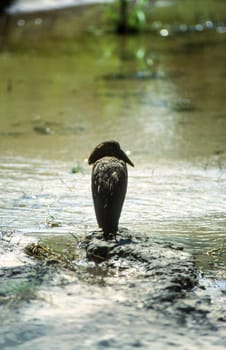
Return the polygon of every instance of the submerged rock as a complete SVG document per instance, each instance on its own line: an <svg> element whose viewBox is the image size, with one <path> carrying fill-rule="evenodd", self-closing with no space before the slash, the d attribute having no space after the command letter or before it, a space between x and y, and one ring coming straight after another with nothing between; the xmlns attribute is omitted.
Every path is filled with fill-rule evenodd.
<svg viewBox="0 0 226 350"><path fill-rule="evenodd" d="M158 242L149 237L140 234L124 231L117 234L117 240L105 241L100 233L94 233L87 237L86 246L87 258L102 266L106 265L116 271L119 278L114 279L114 288L124 292L128 299L122 304L133 309L148 310L159 315L159 326L164 319L166 327L172 327L172 324L183 326L188 330L194 330L204 332L210 332L222 329L225 318L224 314L226 310L219 307L219 301L213 302L216 290L209 291L200 279L200 275L196 268L194 257L183 250L181 246L169 243ZM112 283L111 277L105 277L105 284ZM218 288L218 292L223 297Z"/></svg>
<svg viewBox="0 0 226 350"><path fill-rule="evenodd" d="M208 280L200 280L193 256L183 251L183 247L170 243L163 243L141 234L123 230L117 236L117 240L105 241L101 232L93 233L79 243L80 254L73 255L70 264L60 264L59 256L44 247L43 261L40 261L40 250L43 251L43 247L38 244L31 244L25 249L33 259L25 258L23 265L1 267L0 300L1 321L0 348L9 348L9 344L29 350L33 348L40 350L51 345L53 338L67 350L77 348L85 350L92 348L102 347L130 349L135 347L150 348L150 344L156 349L169 349L177 347L181 349L196 349L200 346L210 350L217 344L222 347L226 340L225 335L225 295ZM0 234L0 257L9 251L18 255L18 245L12 242L13 234ZM20 336L27 332L31 335L29 342ZM54 264L49 264L49 258L54 259ZM81 346L86 338L88 343ZM64 319L64 326L62 326L62 315ZM34 332L38 337L33 337Z"/></svg>
<svg viewBox="0 0 226 350"><path fill-rule="evenodd" d="M141 235L137 236L127 231L117 235L117 240L105 241L100 234L92 234L87 238L86 245L87 258L97 263L107 262L108 266L112 267L117 266L121 262L124 270L130 271L135 269L139 277L142 270L142 283L139 279L140 284L148 282L149 286L147 294L142 296L143 300L143 305L147 308L151 308L159 303L167 302L171 302L177 299L185 296L186 292L192 289L197 283L197 273L194 260L192 256L182 250L180 246L176 246L172 244L160 243ZM136 280L133 281L136 285Z"/></svg>

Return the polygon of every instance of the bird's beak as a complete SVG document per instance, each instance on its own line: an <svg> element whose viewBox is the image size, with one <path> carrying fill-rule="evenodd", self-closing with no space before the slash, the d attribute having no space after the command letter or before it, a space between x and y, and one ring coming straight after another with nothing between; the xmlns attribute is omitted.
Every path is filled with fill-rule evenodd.
<svg viewBox="0 0 226 350"><path fill-rule="evenodd" d="M121 150L120 159L121 159L125 162L132 166L133 168L134 166L134 164L132 162L128 157L125 152Z"/></svg>

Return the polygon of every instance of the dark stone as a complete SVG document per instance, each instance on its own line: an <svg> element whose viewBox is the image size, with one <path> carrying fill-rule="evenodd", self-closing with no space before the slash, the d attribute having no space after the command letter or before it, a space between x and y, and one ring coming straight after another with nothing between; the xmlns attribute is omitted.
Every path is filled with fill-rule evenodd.
<svg viewBox="0 0 226 350"><path fill-rule="evenodd" d="M111 253L113 249L117 244L116 242L112 241L107 241L99 239L94 238L92 241L90 241L86 248L87 256L88 260L92 260L96 263L100 263L109 259Z"/></svg>

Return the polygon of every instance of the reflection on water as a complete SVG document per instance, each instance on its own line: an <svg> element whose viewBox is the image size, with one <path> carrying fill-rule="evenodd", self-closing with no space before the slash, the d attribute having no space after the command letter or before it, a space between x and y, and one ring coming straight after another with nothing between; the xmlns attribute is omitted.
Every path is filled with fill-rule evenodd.
<svg viewBox="0 0 226 350"><path fill-rule="evenodd" d="M127 198L121 219L121 225L137 232L144 232L158 240L175 241L179 242L197 256L199 268L212 276L223 277L225 258L224 254L225 248L225 177L219 169L212 168L208 169L192 166L192 164L170 162L167 164L147 166L129 170L130 178ZM70 163L52 162L20 158L6 159L0 169L1 175L1 185L6 191L0 202L1 218L1 230L15 230L41 238L45 234L68 235L72 232L82 238L88 232L96 228L95 219L90 190L90 171L85 164L82 173L73 174L70 170Z"/></svg>
<svg viewBox="0 0 226 350"><path fill-rule="evenodd" d="M25 234L34 234L39 237L46 233L65 234L72 232L81 236L96 227L90 191L90 170L85 160L95 145L105 139L118 139L124 149L129 149L136 168L129 170L129 181L128 194L121 219L121 225L137 232L142 231L161 240L178 241L196 255L199 267L209 275L217 278L225 276L225 204L226 200L225 153L226 126L225 93L225 39L210 33L204 40L215 45L200 45L200 49L188 52L187 46L194 38L179 38L168 41L140 36L135 38L119 39L109 37L93 38L86 37L85 43L73 42L67 43L55 42L54 49L50 55L40 48L2 52L0 56L1 83L0 106L0 154L1 158L0 175L2 194L0 201L1 230L19 230ZM104 77L121 72L125 74L144 70L144 57L155 62L155 68L161 78L139 79L104 79ZM143 58L134 59L139 48L144 53ZM74 175L71 170L77 163L79 171ZM57 220L58 225L49 225L49 220Z"/></svg>

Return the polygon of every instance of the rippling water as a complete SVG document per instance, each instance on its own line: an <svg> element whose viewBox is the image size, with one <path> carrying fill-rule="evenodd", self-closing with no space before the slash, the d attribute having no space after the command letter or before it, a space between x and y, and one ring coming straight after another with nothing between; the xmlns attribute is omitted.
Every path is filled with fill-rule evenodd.
<svg viewBox="0 0 226 350"><path fill-rule="evenodd" d="M121 226L156 237L156 239L179 242L197 256L197 264L206 274L215 278L225 278L226 178L225 172L226 156L225 142L226 138L225 79L225 34L211 33L171 40L139 36L134 38L95 37L95 41L86 35L85 44L75 41L68 43L46 41L44 50L39 42L37 47L1 52L0 57L1 81L0 110L0 182L1 186L0 211L1 230L14 230L40 237L44 234L65 234L72 232L82 235L96 228L90 189L90 169L87 165L86 160L94 146L103 140L116 138L121 144L122 148L130 152L130 157L135 164L135 169L129 169L129 183L127 196L120 222ZM146 62L149 58L153 63L154 74L151 79L135 79L134 75L147 69ZM78 173L73 174L71 169L78 165Z"/></svg>
<svg viewBox="0 0 226 350"><path fill-rule="evenodd" d="M182 325L152 310L145 310L143 304L150 288L150 280L144 277L139 269L115 271L113 276L103 277L104 271L95 272L91 284L69 271L58 272L38 288L36 298L28 303L5 305L0 299L0 347L24 349L55 349L57 344L64 349L117 348L129 349L137 347L159 349L167 348L196 349L200 344L209 349L224 342L225 269L226 197L226 158L225 55L226 49L225 32L211 30L164 38L145 35L123 38L108 35L96 36L84 35L80 38L70 26L70 35L65 39L58 27L58 20L51 24L46 19L32 24L22 21L23 27L12 28L11 36L5 48L0 52L0 232L6 232L0 254L1 276L1 298L10 295L9 287L14 288L14 294L33 290L34 271L32 265L25 265L24 274L18 274L18 266L23 265L27 258L21 254L21 248L34 237L48 243L61 245L61 251L69 244L74 249L76 235L81 239L97 228L92 201L90 185L91 168L87 164L87 158L94 147L103 140L117 139L135 165L134 169L128 166L129 178L127 195L119 225L128 229L136 235L145 234L159 241L178 243L195 256L198 269L211 279L202 279L203 287L199 289L201 305L197 305L197 313L211 315L214 324L199 324L199 318ZM15 242L13 251L9 246L3 255L6 240ZM8 271L12 272L14 280L9 279ZM76 263L84 266L83 260Z"/></svg>
<svg viewBox="0 0 226 350"><path fill-rule="evenodd" d="M129 169L129 184L127 196L120 222L122 226L138 233L143 232L154 237L159 240L176 241L180 243L197 256L199 268L212 277L224 278L224 270L225 258L224 254L225 244L225 177L221 170L213 168L205 169L186 164L173 163L150 167L140 167L136 169ZM0 168L2 189L5 189L0 201L1 219L0 225L2 230L15 230L27 234L31 234L41 238L43 234L56 234L60 235L73 233L81 237L97 227L92 204L90 185L90 169L85 165L82 173L75 174L71 173L70 163L64 162L52 162L22 158L12 159L6 158ZM215 254L211 255L212 249L216 250Z"/></svg>

